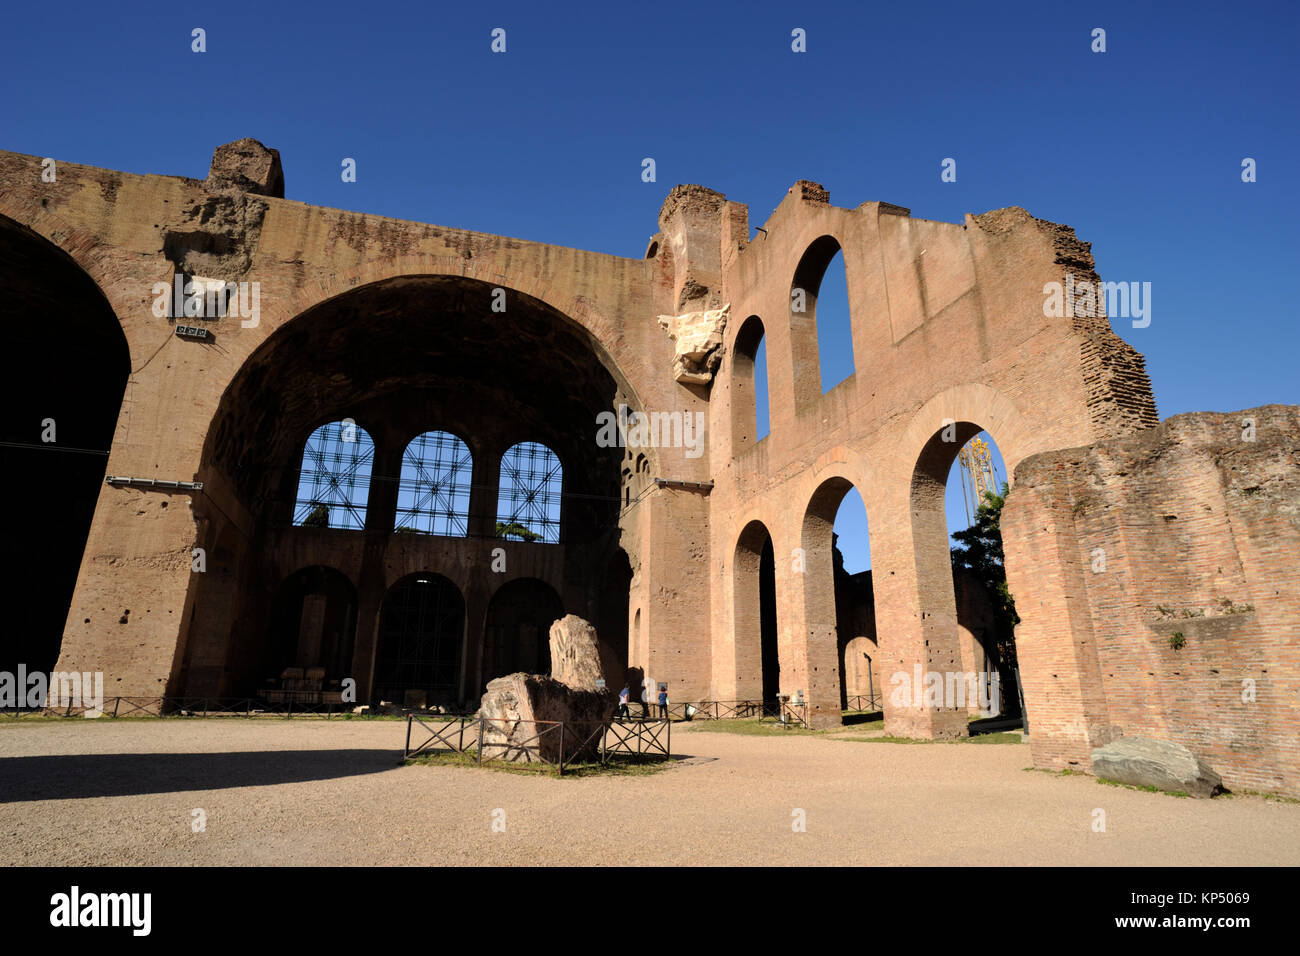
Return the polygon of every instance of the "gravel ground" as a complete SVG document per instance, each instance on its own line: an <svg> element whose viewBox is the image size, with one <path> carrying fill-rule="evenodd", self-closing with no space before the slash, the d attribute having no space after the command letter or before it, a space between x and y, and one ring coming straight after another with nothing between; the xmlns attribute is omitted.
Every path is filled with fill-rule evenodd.
<svg viewBox="0 0 1300 956"><path fill-rule="evenodd" d="M756 737L673 728L674 766L653 775L560 779L448 766L397 766L406 726L388 721L139 720L0 724L0 864L176 865L865 864L1297 865L1300 861L1300 806L1244 796L1203 801L1101 786L1094 779L1025 771L1030 763L1028 745L854 743L814 737ZM206 813L206 831L192 832L192 810ZM1096 808L1106 812L1106 832L1092 832ZM793 832L794 810L806 813L806 832ZM494 833L492 821L503 810L506 831Z"/></svg>

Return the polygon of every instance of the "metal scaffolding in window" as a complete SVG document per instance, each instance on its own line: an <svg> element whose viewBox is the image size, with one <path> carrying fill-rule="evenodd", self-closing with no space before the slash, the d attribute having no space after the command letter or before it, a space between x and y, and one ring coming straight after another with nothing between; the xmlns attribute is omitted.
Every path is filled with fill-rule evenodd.
<svg viewBox="0 0 1300 956"><path fill-rule="evenodd" d="M467 536L472 474L472 455L467 445L454 435L443 431L430 431L417 436L407 446L403 455L398 491L395 531L406 533L414 532L452 536Z"/></svg>
<svg viewBox="0 0 1300 956"><path fill-rule="evenodd" d="M508 449L502 459L498 507L497 534L501 537L517 540L558 543L560 538L562 468L558 456L546 446L535 442L522 442Z"/></svg>
<svg viewBox="0 0 1300 956"><path fill-rule="evenodd" d="M410 706L423 706L419 703L406 704L408 693L424 691L427 700L454 700L459 694L462 643L464 639L465 606L461 593L453 583L438 574L418 573L405 577L391 588L382 605L372 698Z"/></svg>
<svg viewBox="0 0 1300 956"><path fill-rule="evenodd" d="M364 528L368 494L375 447L369 435L349 419L323 424L311 434L305 443L293 519L293 526L360 530Z"/></svg>

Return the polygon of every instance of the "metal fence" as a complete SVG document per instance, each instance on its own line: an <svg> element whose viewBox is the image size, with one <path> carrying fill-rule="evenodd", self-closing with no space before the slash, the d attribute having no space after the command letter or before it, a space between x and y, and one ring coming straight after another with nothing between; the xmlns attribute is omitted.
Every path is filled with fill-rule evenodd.
<svg viewBox="0 0 1300 956"><path fill-rule="evenodd" d="M864 695L849 695L846 699L845 710L851 711L874 712L882 710L881 697L879 693Z"/></svg>
<svg viewBox="0 0 1300 956"><path fill-rule="evenodd" d="M477 763L500 761L555 769L560 775L578 763L598 763L603 767L615 759L668 759L671 755L671 720L652 721L618 718L600 722L528 721L465 716L433 718L408 712L403 759L434 753L473 753ZM423 731L424 739L411 744L416 727Z"/></svg>
<svg viewBox="0 0 1300 956"><path fill-rule="evenodd" d="M706 720L745 719L773 720L787 726L809 727L806 702L798 703L786 699L766 701L749 699L725 701L713 700L687 701L670 705L668 711L670 718L685 720L701 719Z"/></svg>
<svg viewBox="0 0 1300 956"><path fill-rule="evenodd" d="M351 713L355 705L339 703L313 703L290 696L285 700L273 702L260 698L169 697L133 697L119 696L105 698L100 712L102 717L110 718L143 716L154 717L231 717L248 718L337 717ZM15 719L38 717L83 717L93 711L83 703L70 702L65 705L35 709L0 709L0 717Z"/></svg>
<svg viewBox="0 0 1300 956"><path fill-rule="evenodd" d="M315 717L328 719L350 714L355 704L314 701L311 697L289 693L276 700L261 698L178 697L108 697L103 701L102 716L111 718L148 716L153 717L216 717L271 718ZM770 701L748 699L686 701L668 705L668 719L675 720L767 719L794 726L808 726L807 705L786 700ZM69 703L61 706L36 709L0 709L0 718L20 719L26 717L82 717L90 709L82 705ZM879 694L847 697L847 710L880 711L880 698ZM664 722L647 716L623 718L627 721ZM649 705L646 714L658 713L658 705Z"/></svg>

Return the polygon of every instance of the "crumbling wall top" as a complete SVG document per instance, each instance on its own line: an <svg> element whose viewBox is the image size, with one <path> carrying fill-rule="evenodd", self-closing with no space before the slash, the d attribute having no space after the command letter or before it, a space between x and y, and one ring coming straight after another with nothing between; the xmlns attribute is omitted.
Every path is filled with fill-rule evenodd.
<svg viewBox="0 0 1300 956"><path fill-rule="evenodd" d="M233 142L217 146L204 187L213 192L236 191L284 199L284 179L279 152L251 138L243 138Z"/></svg>
<svg viewBox="0 0 1300 956"><path fill-rule="evenodd" d="M797 180L788 192L804 200L817 203L828 204L830 199L829 191L822 184L807 180Z"/></svg>
<svg viewBox="0 0 1300 956"><path fill-rule="evenodd" d="M700 185L686 184L674 186L662 204L658 219L661 228L680 213L700 213L716 215L727 200L724 194Z"/></svg>

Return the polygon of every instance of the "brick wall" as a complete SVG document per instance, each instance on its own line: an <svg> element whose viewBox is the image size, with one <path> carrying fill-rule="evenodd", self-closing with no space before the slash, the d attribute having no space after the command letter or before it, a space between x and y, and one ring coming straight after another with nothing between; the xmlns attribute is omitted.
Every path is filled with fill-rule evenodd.
<svg viewBox="0 0 1300 956"><path fill-rule="evenodd" d="M1182 414L1129 437L1030 457L1019 465L1003 519L1008 577L1023 622L1016 633L1036 765L1089 767L1088 750L1118 736L1150 736L1182 743L1220 772L1229 788L1300 793L1300 407L1272 405L1238 412Z"/></svg>

